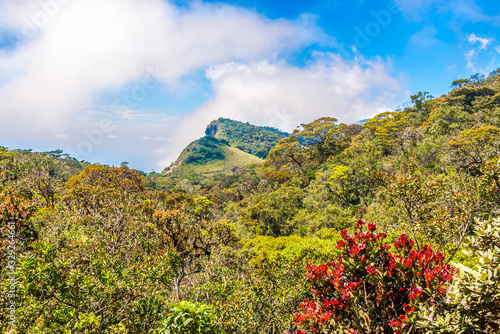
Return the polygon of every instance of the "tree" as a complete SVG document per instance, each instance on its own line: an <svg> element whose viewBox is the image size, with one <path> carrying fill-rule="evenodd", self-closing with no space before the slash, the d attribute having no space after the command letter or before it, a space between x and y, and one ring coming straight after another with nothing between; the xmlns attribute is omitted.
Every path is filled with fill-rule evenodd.
<svg viewBox="0 0 500 334"><path fill-rule="evenodd" d="M91 165L86 167L81 173L71 178L65 185L66 195L63 200L69 209L81 215L105 214L118 208L125 198L139 194L145 191L145 179L140 173L125 166L119 167L112 167L100 165Z"/></svg>
<svg viewBox="0 0 500 334"><path fill-rule="evenodd" d="M461 88L466 85L470 83L470 80L468 79L457 79L452 82L451 88L453 89L457 89Z"/></svg>
<svg viewBox="0 0 500 334"><path fill-rule="evenodd" d="M341 150L341 146L336 139L341 136L341 129L337 127L337 119L330 117L322 117L310 123L300 125L299 129L294 130L293 135L301 139L304 143L306 147L312 148L312 155L322 163L330 156L339 153Z"/></svg>
<svg viewBox="0 0 500 334"><path fill-rule="evenodd" d="M306 153L303 147L295 135L290 135L292 136L280 140L277 145L272 148L267 157L265 162L265 166L274 168L276 170L287 169L291 171L298 168L301 173L305 174L304 166L306 162Z"/></svg>
<svg viewBox="0 0 500 334"><path fill-rule="evenodd" d="M343 124L337 125L337 119L330 117L322 117L310 123L302 124L296 129L295 129L290 137L282 139L278 143L270 152L265 165L278 170L286 166L293 166L299 169L302 174L306 174L306 163L309 170L315 166L323 164L328 158L341 152L348 146L346 139L347 135L358 133L360 128L349 126Z"/></svg>
<svg viewBox="0 0 500 334"><path fill-rule="evenodd" d="M459 248L474 222L475 217L484 217L490 214L492 209L498 205L500 199L498 195L499 187L497 174L500 170L495 160L481 167L481 176L476 178L457 174L446 177L428 176L417 170L415 166L411 160L400 173L389 173L376 170L372 171L372 176L375 182L383 188L387 197L386 201L399 208L403 219L400 228L411 231L419 249L421 249L424 242L432 243L437 249L442 250L451 246L448 262L451 260Z"/></svg>
<svg viewBox="0 0 500 334"><path fill-rule="evenodd" d="M352 170L347 166L343 165L337 165L330 170L330 175L326 184L331 194L336 197L342 206L346 207L350 207L362 204L367 206L365 198L368 191L364 182L363 176L359 176L358 174L363 174L363 172Z"/></svg>
<svg viewBox="0 0 500 334"><path fill-rule="evenodd" d="M481 168L487 161L500 154L500 129L494 126L484 125L485 126L471 128L462 132L457 136L448 142L449 152L449 158L450 162L459 168L464 170L473 175L480 175L481 171Z"/></svg>
<svg viewBox="0 0 500 334"><path fill-rule="evenodd" d="M419 112L423 112L427 115L430 111L432 104L430 103L434 97L428 92L420 92L418 93L410 96L411 101L413 105Z"/></svg>
<svg viewBox="0 0 500 334"><path fill-rule="evenodd" d="M388 154L393 146L398 146L403 154L406 150L405 144L410 139L403 135L404 131L410 124L408 115L404 112L385 112L375 116L364 124L363 127L371 132L373 136L377 139L379 144L386 154Z"/></svg>
<svg viewBox="0 0 500 334"><path fill-rule="evenodd" d="M261 174L263 178L267 180L270 184L272 189L276 191L276 186L281 185L292 178L292 175L285 171L268 170L264 170Z"/></svg>
<svg viewBox="0 0 500 334"><path fill-rule="evenodd" d="M214 204L205 197L194 199L185 194L172 194L168 195L157 193L156 204L148 208L149 216L149 226L158 236L160 248L168 252L176 264L174 268L176 275L174 283L177 298L181 299L181 284L185 278L203 271L203 260L210 258L213 250L222 245L229 245L237 241L232 227L223 221L216 222L210 219L208 207Z"/></svg>
<svg viewBox="0 0 500 334"><path fill-rule="evenodd" d="M295 228L291 222L294 216L303 206L303 202L304 192L299 188L291 186L284 186L269 194L258 196L255 200L255 204L247 208L244 213L245 217L245 223L251 231L258 234L272 236L276 237L281 236L288 235L294 232Z"/></svg>

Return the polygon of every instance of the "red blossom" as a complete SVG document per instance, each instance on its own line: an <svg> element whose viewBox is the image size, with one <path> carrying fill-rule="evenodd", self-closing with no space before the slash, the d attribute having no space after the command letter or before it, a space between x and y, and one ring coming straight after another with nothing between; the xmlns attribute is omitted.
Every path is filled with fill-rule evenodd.
<svg viewBox="0 0 500 334"><path fill-rule="evenodd" d="M359 229L361 229L366 222L362 220L358 220L357 225L356 223L356 228Z"/></svg>
<svg viewBox="0 0 500 334"><path fill-rule="evenodd" d="M394 332L402 333L412 320L408 317L418 310L415 303L434 303L445 295L444 283L451 282L454 270L451 266L444 264L444 255L440 253L434 254L430 245L424 245L421 250L414 249L416 243L403 233L394 244L395 253L391 253L391 246L382 242L387 237L385 233L373 233L376 228L375 224L369 223L366 231L359 231L350 236L345 230L341 232L342 239L335 246L342 251L342 257L318 266L308 265L306 275L312 285L314 301L305 300L301 306L302 312L294 316L295 324L301 327L320 332L332 330L330 326L338 322L349 323L367 314L366 307L376 309L379 315L383 309L391 310L394 318L383 319L382 324L391 326ZM366 223L360 220L356 226L361 229ZM350 329L349 333L356 333L355 327ZM426 294L423 294L422 286L426 286Z"/></svg>

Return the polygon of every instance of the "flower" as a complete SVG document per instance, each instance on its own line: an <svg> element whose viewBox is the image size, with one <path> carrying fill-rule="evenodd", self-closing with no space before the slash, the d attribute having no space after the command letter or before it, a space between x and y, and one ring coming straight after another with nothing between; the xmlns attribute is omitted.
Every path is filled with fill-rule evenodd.
<svg viewBox="0 0 500 334"><path fill-rule="evenodd" d="M358 220L356 227L356 228L361 229L364 224L366 224L366 222L362 220Z"/></svg>

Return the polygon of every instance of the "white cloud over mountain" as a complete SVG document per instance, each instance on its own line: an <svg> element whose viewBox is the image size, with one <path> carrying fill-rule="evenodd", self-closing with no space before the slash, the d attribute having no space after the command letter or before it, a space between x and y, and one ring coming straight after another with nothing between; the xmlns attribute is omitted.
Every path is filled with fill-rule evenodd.
<svg viewBox="0 0 500 334"><path fill-rule="evenodd" d="M337 56L329 54L320 55L303 67L295 67L285 63L283 55L328 39L310 16L304 15L295 20L270 19L251 10L236 6L195 2L181 8L168 1L153 0L0 0L0 36L15 35L19 40L6 48L0 48L0 131L3 145L7 145L12 138L22 138L29 148L33 142L67 150L78 157L94 161L113 154L138 156L144 163L137 168L154 165L158 169L175 159L185 144L202 135L205 125L214 118L226 117L289 129L323 115L333 115L342 120L351 121L366 117L386 107L384 101L398 90L397 81L390 75L390 66L384 61L359 58L348 62ZM153 113L140 105L154 89L168 95L178 81L200 70L205 70L213 92L207 102L185 116ZM110 91L117 92L114 106L101 98ZM102 121L114 121L103 131ZM165 140L146 140L141 138L160 138Z"/></svg>
<svg viewBox="0 0 500 334"><path fill-rule="evenodd" d="M212 82L214 93L213 98L193 112L181 119L173 136L173 142L158 152L166 156L159 165L165 165L175 159L179 151L192 140L192 132L201 134L210 121L222 116L259 125L270 125L290 132L299 124L309 122L323 116L332 116L343 122L353 122L387 110L395 106L388 106L387 101L393 100L400 90L399 83L391 74L390 64L380 59L370 60L358 58L348 62L338 55L328 54L317 54L314 61L310 62L305 68L299 68L288 65L284 62L271 63L267 61L256 62L249 65L233 62L214 65L207 70L207 76Z"/></svg>

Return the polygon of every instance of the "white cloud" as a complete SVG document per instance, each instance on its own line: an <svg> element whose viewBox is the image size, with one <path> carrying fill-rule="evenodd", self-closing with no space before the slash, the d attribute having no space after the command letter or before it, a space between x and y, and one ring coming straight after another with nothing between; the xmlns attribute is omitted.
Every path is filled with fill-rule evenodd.
<svg viewBox="0 0 500 334"><path fill-rule="evenodd" d="M467 68L468 68L474 72L478 72L476 70L476 66L474 60L474 58L476 55L477 54L475 50L469 50L465 55L465 57L467 61Z"/></svg>
<svg viewBox="0 0 500 334"><path fill-rule="evenodd" d="M498 46L493 45L496 42L494 38L488 38L478 37L473 33L469 35L468 34L467 39L469 43L474 44L479 43L479 46L466 52L465 56L467 63L466 67L475 73L485 73L490 72L487 70L493 68L496 61L495 57L493 53L488 51L488 46L492 45L493 49L498 52Z"/></svg>
<svg viewBox="0 0 500 334"><path fill-rule="evenodd" d="M468 36L468 41L472 44L476 44L474 43L479 42L480 44L480 49L486 49L488 45L494 41L494 39L492 38L484 38L478 37L473 33Z"/></svg>
<svg viewBox="0 0 500 334"><path fill-rule="evenodd" d="M178 123L177 130L172 135L173 142L166 147L156 150L156 154L162 157L158 165L166 166L176 159L181 150L191 141L203 135L206 125L215 118L224 117L260 125L271 125L290 132L299 124L312 121L323 116L333 116L344 122L352 122L369 117L377 113L390 109L390 103L400 91L399 82L391 76L390 65L380 59L370 60L358 58L351 62L347 62L337 55L327 54L318 54L315 60L303 68L294 67L282 62L271 63L267 61L246 64L230 62L212 66L207 70L207 76L212 82L214 93L213 98L195 111L185 117Z"/></svg>
<svg viewBox="0 0 500 334"><path fill-rule="evenodd" d="M54 0L42 2L36 0L0 1L0 29L16 32L23 40L12 51L0 53L0 115L11 120L48 128L58 127L83 108L93 104L96 93L103 88L120 86L128 82L143 78L148 68L170 82L197 69L201 69L214 63L236 59L247 60L306 45L316 40L317 27L309 21L270 20L251 11L236 6L221 14L221 6L194 1L191 7L182 10L167 2L160 0ZM53 5L42 8L41 3Z"/></svg>
<svg viewBox="0 0 500 334"><path fill-rule="evenodd" d="M299 49L323 38L323 33L308 15L295 20L270 19L243 7L207 3L195 0L187 6L179 7L166 0L0 0L0 35L17 35L20 42L8 49L0 49L0 138L3 143L32 143L35 149L60 147L63 138L65 150L81 159L113 159L109 153L136 156L145 163L135 168L143 168L152 164L151 150L161 147L168 141L163 139L175 126L178 115L154 113L138 104L151 94L166 95L184 89L186 82L179 84L186 77L213 64L234 61L245 62L278 56L282 53ZM118 99L112 106L101 98L114 91ZM100 120L112 121L112 131L101 131ZM79 154L78 146L90 141L91 145L84 151L89 154ZM140 140L144 135L153 139L146 149ZM123 103L125 94L129 98L135 95L130 104ZM69 138L61 137L61 133L67 133Z"/></svg>

